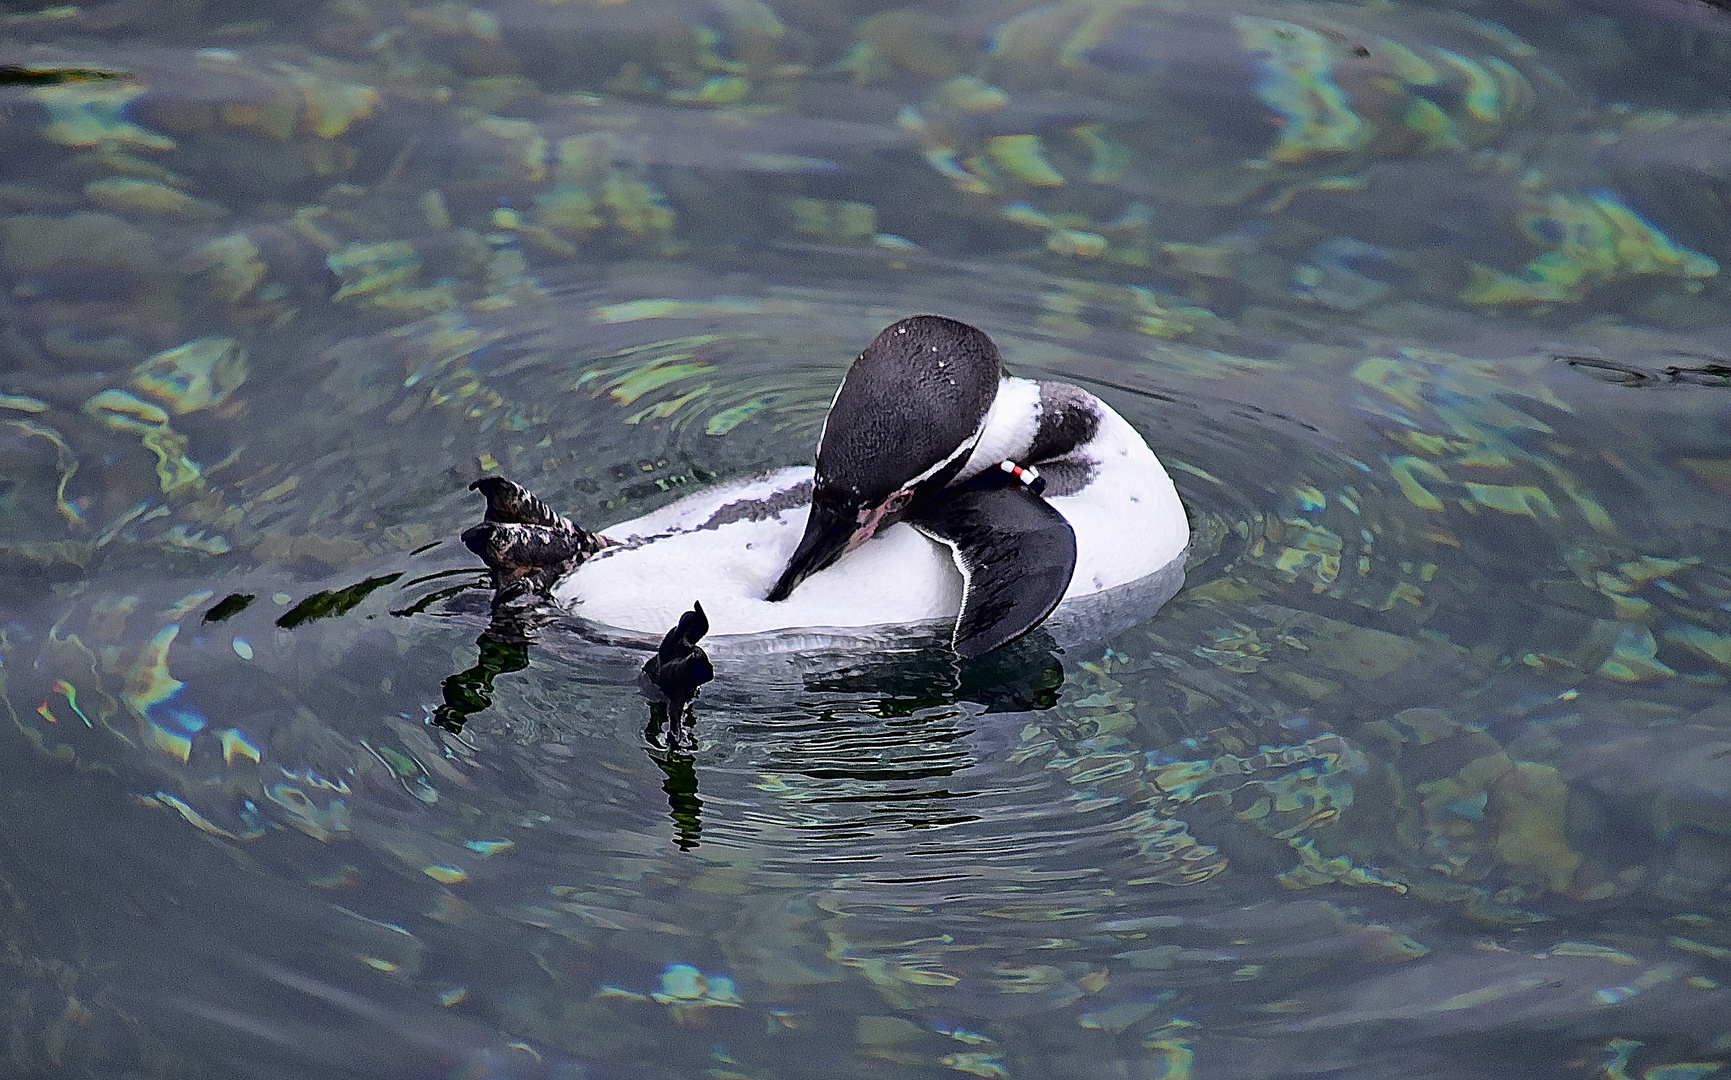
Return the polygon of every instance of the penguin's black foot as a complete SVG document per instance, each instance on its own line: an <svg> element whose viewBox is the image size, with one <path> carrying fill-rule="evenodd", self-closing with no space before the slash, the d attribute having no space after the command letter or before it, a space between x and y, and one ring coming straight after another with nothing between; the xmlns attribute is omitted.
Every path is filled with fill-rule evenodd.
<svg viewBox="0 0 1731 1080"><path fill-rule="evenodd" d="M701 685L713 679L713 668L705 652L697 643L709 630L709 622L699 603L694 602L692 610L682 615L677 625L665 635L656 653L647 660L643 668L645 693L651 698L651 720L645 732L646 738L659 745L664 727L668 748L691 749L697 744L691 722L690 707Z"/></svg>
<svg viewBox="0 0 1731 1080"><path fill-rule="evenodd" d="M469 488L481 492L488 502L484 521L462 533L462 542L487 565L493 577L495 608L544 595L556 581L605 545L603 541L560 515L532 493L509 480L494 476L475 481Z"/></svg>
<svg viewBox="0 0 1731 1080"><path fill-rule="evenodd" d="M487 500L486 521L535 525L575 529L569 521L528 490L504 477L488 475L469 484L469 490L480 492Z"/></svg>

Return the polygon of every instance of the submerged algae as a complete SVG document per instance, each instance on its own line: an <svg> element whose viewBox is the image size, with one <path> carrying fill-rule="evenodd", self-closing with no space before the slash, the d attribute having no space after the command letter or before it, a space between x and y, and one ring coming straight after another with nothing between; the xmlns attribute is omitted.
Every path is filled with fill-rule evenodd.
<svg viewBox="0 0 1731 1080"><path fill-rule="evenodd" d="M172 414L181 415L221 405L244 383L248 375L248 352L234 338L198 338L148 358L134 369L131 385L163 402Z"/></svg>
<svg viewBox="0 0 1731 1080"><path fill-rule="evenodd" d="M84 188L85 195L92 202L105 209L121 211L127 210L184 221L205 221L221 219L229 212L217 203L197 198L157 181L124 177L111 177L87 183Z"/></svg>
<svg viewBox="0 0 1731 1080"><path fill-rule="evenodd" d="M1280 136L1267 155L1272 162L1298 163L1318 154L1351 152L1368 142L1375 129L1354 113L1344 94L1330 76L1331 58L1339 47L1325 36L1304 26L1260 16L1239 15L1232 20L1245 47L1262 58L1263 76L1257 86L1257 94L1282 119Z"/></svg>
<svg viewBox="0 0 1731 1080"><path fill-rule="evenodd" d="M1461 295L1466 302L1485 305L1579 302L1594 288L1634 276L1659 275L1695 281L1716 276L1720 266L1714 258L1679 245L1628 207L1613 193L1604 190L1585 197L1554 192L1541 207L1524 211L1519 220L1524 233L1536 244L1551 247L1513 275L1478 263L1472 267L1473 279Z"/></svg>
<svg viewBox="0 0 1731 1080"><path fill-rule="evenodd" d="M131 146L146 150L161 151L175 148L176 141L123 118L127 107L147 91L144 86L133 83L73 82L43 87L34 92L48 113L50 122L43 130L44 137L58 144L78 147L101 146Z"/></svg>

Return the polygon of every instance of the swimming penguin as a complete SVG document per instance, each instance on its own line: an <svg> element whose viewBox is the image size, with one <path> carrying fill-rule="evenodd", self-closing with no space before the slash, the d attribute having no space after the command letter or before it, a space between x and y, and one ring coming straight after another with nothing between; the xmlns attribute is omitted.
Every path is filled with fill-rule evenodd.
<svg viewBox="0 0 1731 1080"><path fill-rule="evenodd" d="M943 624L959 657L979 656L1028 632L1057 610L1158 577L1175 590L1188 540L1187 516L1169 477L1141 436L1104 402L1074 385L1013 377L986 333L953 319L919 314L888 326L855 360L835 394L818 444L815 467L792 467L696 493L653 513L589 534L524 489L498 476L471 485L489 500L485 520L462 539L493 571L496 601L541 594L604 632L653 643L698 600L717 643L769 637L795 650L806 642L898 643L917 625Z"/></svg>

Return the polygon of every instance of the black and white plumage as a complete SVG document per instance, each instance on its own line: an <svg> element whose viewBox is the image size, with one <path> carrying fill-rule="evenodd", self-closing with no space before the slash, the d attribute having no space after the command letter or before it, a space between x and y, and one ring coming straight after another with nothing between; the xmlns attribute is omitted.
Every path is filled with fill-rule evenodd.
<svg viewBox="0 0 1731 1080"><path fill-rule="evenodd" d="M966 465L1004 374L997 348L985 334L966 324L931 316L917 316L887 327L858 357L837 389L819 441L811 510L799 545L767 599L784 600L798 584L947 486Z"/></svg>
<svg viewBox="0 0 1731 1080"><path fill-rule="evenodd" d="M479 526L464 538L494 569L496 581L548 581L552 599L586 621L634 637L656 638L698 599L713 629L711 647L798 649L835 640L894 643L916 625L947 624L958 655L975 656L1025 633L1053 612L1157 576L1175 587L1189 535L1186 515L1170 479L1142 437L1104 402L1076 386L1011 377L987 335L958 321L923 314L888 326L859 356L839 387L820 439L816 468L794 467L699 492L648 515L587 535L511 484L484 492L493 518L497 491L501 515L522 519ZM488 552L519 554L534 549L554 560L531 568L496 565ZM552 530L545 538L524 532L514 548L500 535L523 528ZM1039 474L1043 495L1001 469L1006 463L1026 481Z"/></svg>

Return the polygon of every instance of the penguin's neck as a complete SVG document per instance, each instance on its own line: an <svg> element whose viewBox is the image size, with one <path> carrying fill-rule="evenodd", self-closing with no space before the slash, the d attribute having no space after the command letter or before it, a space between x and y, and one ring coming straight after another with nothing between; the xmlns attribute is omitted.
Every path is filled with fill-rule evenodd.
<svg viewBox="0 0 1731 1080"><path fill-rule="evenodd" d="M1041 388L1037 381L1007 376L1000 381L997 394L981 425L981 433L967 462L951 485L967 480L1006 460L1022 462L1039 432L1041 413Z"/></svg>

